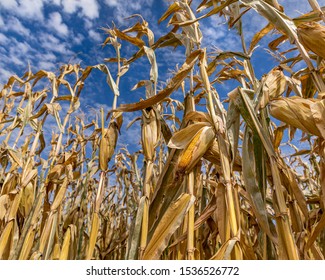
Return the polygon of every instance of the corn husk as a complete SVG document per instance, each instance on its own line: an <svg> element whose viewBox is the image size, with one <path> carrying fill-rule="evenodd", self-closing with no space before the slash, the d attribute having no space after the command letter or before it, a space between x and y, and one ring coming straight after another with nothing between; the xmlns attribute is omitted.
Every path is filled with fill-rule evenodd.
<svg viewBox="0 0 325 280"><path fill-rule="evenodd" d="M282 70L278 68L276 68L269 72L266 77L262 91L263 91L263 94L260 102L261 108L264 108L269 102L269 101L282 95L286 88L287 84L287 82L284 75Z"/></svg>
<svg viewBox="0 0 325 280"><path fill-rule="evenodd" d="M108 129L104 129L104 134L100 142L99 153L99 166L102 171L106 171L108 168L108 163L114 153L117 140L118 136L118 129L115 123L114 122L109 125Z"/></svg>
<svg viewBox="0 0 325 280"><path fill-rule="evenodd" d="M185 149L183 149L179 157L177 169L180 172L185 173L190 172L199 161L212 144L215 137L215 133L212 128L208 126L205 126L200 129L192 139Z"/></svg>
<svg viewBox="0 0 325 280"><path fill-rule="evenodd" d="M35 196L34 192L34 187L32 183L30 182L29 182L26 187L22 190L23 192L20 205L19 206L19 210L21 214L25 217L27 217L32 207L32 205L34 201L34 196Z"/></svg>
<svg viewBox="0 0 325 280"><path fill-rule="evenodd" d="M315 22L308 22L310 23L305 23L300 25L297 29L298 38L304 47L310 50L319 56L323 58L325 58L325 47L324 49L325 41L325 26L322 25Z"/></svg>
<svg viewBox="0 0 325 280"><path fill-rule="evenodd" d="M287 98L281 98L273 100L270 104L270 111L271 115L277 119L286 123L296 128L298 128L306 132L317 136L322 137L322 132L318 129L312 110L316 113L317 109L317 104L322 101L317 102L313 99L306 99L298 97L291 97ZM317 118L318 126L322 118Z"/></svg>
<svg viewBox="0 0 325 280"><path fill-rule="evenodd" d="M154 109L150 109L148 113L148 111L144 112L142 119L143 123L142 132L143 151L145 158L149 160L153 160L154 156L154 149L157 147L158 141L160 137L161 126L159 121L156 116Z"/></svg>
<svg viewBox="0 0 325 280"><path fill-rule="evenodd" d="M221 164L220 157L219 146L217 140L214 140L212 144L208 150L207 150L203 156L204 158L205 159L215 164L221 169ZM242 168L241 157L237 154L235 158L234 164L233 169L234 167L234 171L241 171Z"/></svg>

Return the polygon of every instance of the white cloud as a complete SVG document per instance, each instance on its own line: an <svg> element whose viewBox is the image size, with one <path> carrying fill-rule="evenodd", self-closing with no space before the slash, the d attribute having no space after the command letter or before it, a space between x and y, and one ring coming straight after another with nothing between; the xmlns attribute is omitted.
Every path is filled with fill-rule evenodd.
<svg viewBox="0 0 325 280"><path fill-rule="evenodd" d="M114 16L119 23L122 24L125 18L130 16L136 13L141 13L141 15L145 18L151 17L152 15L152 7L154 0L136 0L138 1L130 0L121 1L117 0L105 0L106 5L115 9L114 13Z"/></svg>
<svg viewBox="0 0 325 280"><path fill-rule="evenodd" d="M235 30L228 30L228 25L226 24L224 19L216 16L212 16L212 17L200 22L200 27L202 32L203 38L202 42L204 47L208 47L210 51L212 46L225 51L231 50L236 51L242 50L241 49L240 39Z"/></svg>
<svg viewBox="0 0 325 280"><path fill-rule="evenodd" d="M78 33L79 34L74 34L74 36L72 38L74 44L79 45L80 45L85 38L84 37L82 34Z"/></svg>
<svg viewBox="0 0 325 280"><path fill-rule="evenodd" d="M68 0L62 0L61 3L65 12L71 14L77 12L78 9L81 9L81 15L85 16L91 19L93 19L98 18L99 14L99 6L96 0L72 0L66 1Z"/></svg>
<svg viewBox="0 0 325 280"><path fill-rule="evenodd" d="M43 9L44 1L42 0L6 0L0 2L0 7L2 7L8 11L24 18L33 19L43 19Z"/></svg>
<svg viewBox="0 0 325 280"><path fill-rule="evenodd" d="M10 71L5 69L2 67L0 67L0 81L2 84L6 83L8 79L10 76L14 75L14 73ZM1 84L0 86L0 90L2 88Z"/></svg>
<svg viewBox="0 0 325 280"><path fill-rule="evenodd" d="M0 6L1 6L6 9L12 9L17 8L18 4L17 4L16 0L5 0L7 1L2 1L0 2Z"/></svg>
<svg viewBox="0 0 325 280"><path fill-rule="evenodd" d="M25 42L21 42L14 38L6 37L7 39L6 48L0 48L0 67L1 71L0 78L0 82L5 81L17 68L17 67L23 71L27 65L28 61L33 59L35 53L33 48L29 44Z"/></svg>
<svg viewBox="0 0 325 280"><path fill-rule="evenodd" d="M15 48L17 53L26 54L31 51L32 51L32 47L26 42L19 42L14 46L12 47Z"/></svg>
<svg viewBox="0 0 325 280"><path fill-rule="evenodd" d="M44 33L39 36L41 47L48 51L51 51L67 55L71 55L73 54L71 50L69 48L66 43L60 40L56 37L50 34Z"/></svg>
<svg viewBox="0 0 325 280"><path fill-rule="evenodd" d="M101 35L97 32L93 30L90 30L88 33L89 37L97 42L102 41Z"/></svg>
<svg viewBox="0 0 325 280"><path fill-rule="evenodd" d="M67 36L69 32L67 25L62 22L62 17L60 13L58 12L53 12L55 13L51 13L49 17L48 26L53 28L58 32L58 36L59 35Z"/></svg>
<svg viewBox="0 0 325 280"><path fill-rule="evenodd" d="M15 17L10 17L7 21L7 23L3 26L3 30L8 31L12 31L22 36L29 36L30 34L30 30L24 26L23 25L20 20ZM1 27L1 22L0 25Z"/></svg>
<svg viewBox="0 0 325 280"><path fill-rule="evenodd" d="M76 12L81 11L78 15L84 16L88 18L93 19L98 18L99 14L99 9L100 7L97 0L0 0L0 8L3 8L9 12L23 18L31 19L44 20L44 15L43 11L44 5L51 5L62 6L65 13L71 14Z"/></svg>
<svg viewBox="0 0 325 280"><path fill-rule="evenodd" d="M41 0L20 0L19 3L18 11L16 12L22 16L31 19L39 18L43 19L43 1Z"/></svg>
<svg viewBox="0 0 325 280"><path fill-rule="evenodd" d="M84 24L86 29L91 29L93 26L93 22L90 20L86 18L85 20L84 18Z"/></svg>
<svg viewBox="0 0 325 280"><path fill-rule="evenodd" d="M10 62L15 65L20 66L24 66L24 62L17 56L12 55L11 58Z"/></svg>
<svg viewBox="0 0 325 280"><path fill-rule="evenodd" d="M69 1L63 1L62 4L65 12L70 13L70 14L76 12L77 9L79 4L77 1L73 0Z"/></svg>
<svg viewBox="0 0 325 280"><path fill-rule="evenodd" d="M105 2L108 6L113 7L119 6L118 5L119 0L105 0Z"/></svg>
<svg viewBox="0 0 325 280"><path fill-rule="evenodd" d="M46 71L54 70L55 68L55 64L53 62L47 61L40 61L37 66L38 69L42 69Z"/></svg>
<svg viewBox="0 0 325 280"><path fill-rule="evenodd" d="M0 33L0 41L2 44L6 44L10 41L4 34Z"/></svg>
<svg viewBox="0 0 325 280"><path fill-rule="evenodd" d="M61 1L62 0L45 0L50 4L60 5Z"/></svg>

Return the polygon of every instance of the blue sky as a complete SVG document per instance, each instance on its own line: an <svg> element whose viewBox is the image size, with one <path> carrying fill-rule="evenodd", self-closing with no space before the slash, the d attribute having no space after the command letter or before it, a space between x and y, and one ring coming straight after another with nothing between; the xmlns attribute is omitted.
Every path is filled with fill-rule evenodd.
<svg viewBox="0 0 325 280"><path fill-rule="evenodd" d="M168 20L158 24L158 20L167 8L171 1L157 0L127 0L123 1L115 0L0 0L0 88L12 74L20 76L26 71L29 63L34 72L40 69L56 72L62 64L71 63L80 63L82 67L103 63L104 58L116 56L111 46L103 48L101 44L106 37L102 27L111 27L113 22L120 28L125 28L133 25L136 19L125 19L133 14L141 14L155 34L155 39L169 31L167 25ZM215 48L236 51L240 50L240 43L239 38L234 31L229 31L225 21L216 16L200 22L200 26L204 36L203 44L210 51ZM106 77L102 74L95 71L87 81L82 97L82 110L87 114L95 111L102 106L107 110L112 104L113 96L105 82ZM149 78L150 65L145 56L131 67L128 73L121 78L120 88L121 96L118 103L128 103L137 101L145 96L143 89L130 92L130 89L140 80ZM161 87L177 64L181 65L184 59L184 48L173 49L166 48L157 51L156 55L159 68L159 84ZM265 42L269 41L270 37L262 42L252 58L258 78L272 69L276 61L269 55L265 55ZM256 32L264 26L266 21L252 10L243 16L244 31L248 42ZM283 5L288 16L294 17L312 10L307 0L283 0L278 2ZM126 134L121 136L120 143L127 143L132 135L139 135L139 125L135 125ZM228 92L235 86L227 83L216 87L223 100ZM122 46L122 56L129 57L134 53L135 49L128 46ZM139 113L125 114L125 123L131 120ZM110 64L109 66L113 74L116 73L116 67ZM325 0L318 0L320 6L325 6ZM197 7L200 2L195 0L193 6ZM171 98L178 98L175 93Z"/></svg>

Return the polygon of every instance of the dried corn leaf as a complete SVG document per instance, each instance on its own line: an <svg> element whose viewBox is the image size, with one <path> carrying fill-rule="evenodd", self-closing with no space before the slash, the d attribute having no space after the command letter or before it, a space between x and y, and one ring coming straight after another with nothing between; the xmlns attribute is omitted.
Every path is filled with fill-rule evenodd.
<svg viewBox="0 0 325 280"><path fill-rule="evenodd" d="M288 98L280 98L273 100L270 104L270 112L273 117L292 126L300 129L308 133L318 136L322 137L322 135L316 124L315 120L312 113L311 109L315 103L314 100L309 99L305 99L298 97L290 97ZM317 114L318 110L316 109L313 114Z"/></svg>
<svg viewBox="0 0 325 280"><path fill-rule="evenodd" d="M97 239L100 222L99 218L98 213L94 212L92 218L91 230L89 240L88 251L87 249L86 259L88 259L88 260L92 258L93 254Z"/></svg>
<svg viewBox="0 0 325 280"><path fill-rule="evenodd" d="M252 52L255 47L261 39L265 36L271 31L275 28L274 27L271 23L268 23L264 28L254 35L254 36L251 42L249 49L249 53Z"/></svg>
<svg viewBox="0 0 325 280"><path fill-rule="evenodd" d="M260 102L261 108L264 108L269 102L269 101L274 99L282 95L284 92L286 88L287 84L287 82L282 70L280 69L274 69L266 76L262 90L263 94Z"/></svg>
<svg viewBox="0 0 325 280"><path fill-rule="evenodd" d="M129 104L123 104L115 110L125 112L130 112L144 109L153 105L157 104L167 97L180 86L183 81L194 66L198 58L201 53L201 50L196 50L191 53L187 58L185 62L179 70L174 76L165 88L156 95L152 97L137 103Z"/></svg>
<svg viewBox="0 0 325 280"><path fill-rule="evenodd" d="M258 222L265 233L269 236L272 241L276 243L276 240L274 236L271 232L266 207L266 203L262 196L261 191L258 186L256 176L256 165L257 163L253 156L252 150L254 149L251 137L250 138L250 134L247 129L244 135L243 146L243 162L246 162L243 165L243 178L246 190L249 196L251 204L252 204L254 213Z"/></svg>
<svg viewBox="0 0 325 280"><path fill-rule="evenodd" d="M311 105L311 112L315 122L316 126L321 134L321 135L325 140L325 100L321 100L323 101L318 101Z"/></svg>
<svg viewBox="0 0 325 280"><path fill-rule="evenodd" d="M14 225L14 220L11 220L5 227L0 237L0 260L7 259L9 256L12 243L12 238L11 238Z"/></svg>
<svg viewBox="0 0 325 280"><path fill-rule="evenodd" d="M19 207L20 213L26 218L32 208L34 201L35 193L33 184L31 182L27 184L27 186L21 191L23 192L21 200Z"/></svg>
<svg viewBox="0 0 325 280"><path fill-rule="evenodd" d="M69 226L67 230L65 233L63 240L62 248L60 254L59 259L62 260L67 260L68 258L70 246L71 238L71 230Z"/></svg>
<svg viewBox="0 0 325 280"><path fill-rule="evenodd" d="M175 133L170 140L168 144L168 147L178 149L185 149L185 147L189 145L192 140L199 131L206 126L210 124L206 123L195 123L197 124L192 124Z"/></svg>
<svg viewBox="0 0 325 280"><path fill-rule="evenodd" d="M19 260L27 260L29 256L31 250L33 246L35 235L35 230L31 228L30 228L25 238L23 246L21 250L21 252L19 256Z"/></svg>
<svg viewBox="0 0 325 280"><path fill-rule="evenodd" d="M188 194L182 194L178 199L171 204L165 214L164 214L150 240L145 250L143 257L144 260L153 259L158 259L163 251L167 246L171 236L181 224L186 214L190 207L194 202L194 197Z"/></svg>
<svg viewBox="0 0 325 280"><path fill-rule="evenodd" d="M324 48L325 40L325 26L322 25L315 22L310 22L308 23L304 23L299 25L297 29L297 33L300 40L304 47L312 51L322 58L324 59L325 57L325 52Z"/></svg>
<svg viewBox="0 0 325 280"><path fill-rule="evenodd" d="M218 252L209 259L211 260L229 260L230 258L230 253L233 251L236 244L236 243L240 241L236 239L231 239L229 240L221 246L221 248L217 251Z"/></svg>
<svg viewBox="0 0 325 280"><path fill-rule="evenodd" d="M132 234L130 237L130 244L129 246L130 248L128 252L127 258L128 260L132 260L136 259L138 251L139 243L140 239L141 227L143 214L145 199L147 198L144 196L142 197L141 197L137 211L136 217L134 225L132 232Z"/></svg>
<svg viewBox="0 0 325 280"><path fill-rule="evenodd" d="M1 222L4 218L6 214L7 210L9 206L9 195L7 194L5 194L0 196L0 220Z"/></svg>

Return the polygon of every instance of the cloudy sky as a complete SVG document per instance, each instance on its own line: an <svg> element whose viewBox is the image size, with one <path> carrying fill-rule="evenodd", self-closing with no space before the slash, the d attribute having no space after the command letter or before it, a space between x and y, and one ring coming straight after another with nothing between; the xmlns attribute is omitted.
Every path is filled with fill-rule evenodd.
<svg viewBox="0 0 325 280"><path fill-rule="evenodd" d="M133 14L141 14L149 23L149 25L157 35L163 35L167 22L158 25L157 21L171 1L163 0L33 0L0 0L0 83L2 83L13 73L19 74L24 71L29 63L36 69L54 70L62 64L70 62L81 62L85 64L92 62L101 62L104 57L108 56L109 50L101 48L100 44L105 40L105 35L101 28L111 26L113 22L119 27L126 27L132 25L132 20L125 19ZM233 34L229 33L227 27L216 15L200 25L205 36L206 45L213 45L221 49L236 48L237 37ZM278 1L285 7L285 12L293 17L310 10L308 0L282 0ZM252 11L244 18L244 27L246 32L252 34L262 26L264 20ZM319 0L320 5L325 5L325 0Z"/></svg>
<svg viewBox="0 0 325 280"><path fill-rule="evenodd" d="M0 89L10 76L14 74L21 76L30 65L34 72L40 69L56 72L62 64L71 63L80 63L83 67L103 63L105 58L114 56L113 49L108 47L103 48L101 44L106 37L102 27L111 27L113 23L118 27L125 28L134 25L134 19L125 19L134 14L141 14L154 32L157 38L168 31L167 21L158 25L158 20L171 2L166 0L25 0L0 0ZM224 21L215 16L200 23L204 37L204 44L208 49L217 48L223 50L240 50L239 37L233 32L229 32L228 28ZM86 85L83 97L84 103L109 108L112 101L112 93L109 94L104 75L94 74ZM121 81L121 97L118 103L133 102L145 97L142 91L130 93L130 89L141 79L149 79L149 62L142 61L145 71L139 71L139 68L132 68L129 72ZM181 64L184 58L184 49L162 49L156 55L159 67L159 81L164 81L168 78L176 63ZM311 10L308 0L283 0L278 2L283 5L287 14L292 17L298 16ZM243 18L244 30L249 40L253 34L264 26L265 21L253 11L249 11ZM274 59L270 56L262 61L260 59L266 52L262 44L252 58L257 67L257 76L268 72L274 65ZM122 56L130 57L134 50L122 47ZM220 85L219 91L225 96L231 85L224 86ZM325 0L317 0L321 6L325 6ZM201 1L194 0L194 8ZM135 115L130 115L126 118L132 119Z"/></svg>

